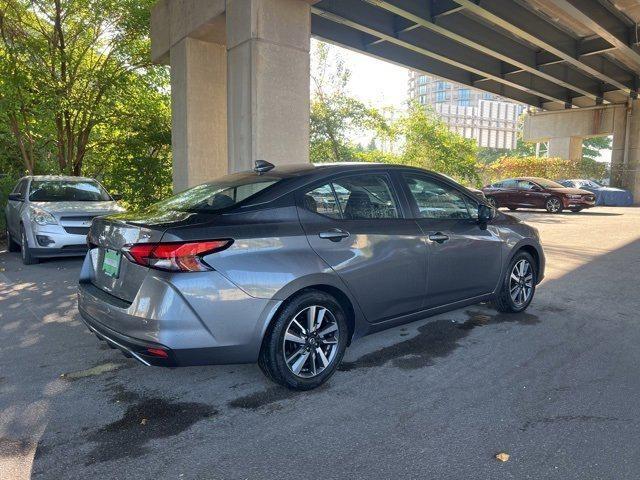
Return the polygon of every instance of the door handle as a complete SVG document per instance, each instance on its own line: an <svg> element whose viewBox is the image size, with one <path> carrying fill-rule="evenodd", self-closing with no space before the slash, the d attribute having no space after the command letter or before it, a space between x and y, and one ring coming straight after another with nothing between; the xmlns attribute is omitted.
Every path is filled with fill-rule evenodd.
<svg viewBox="0 0 640 480"><path fill-rule="evenodd" d="M449 240L449 236L440 232L436 232L438 233L429 234L428 238L432 241L440 244L445 242Z"/></svg>
<svg viewBox="0 0 640 480"><path fill-rule="evenodd" d="M329 240L334 242L338 242L345 238L350 236L349 232L338 228L334 228L327 231L323 231L318 234L320 238Z"/></svg>

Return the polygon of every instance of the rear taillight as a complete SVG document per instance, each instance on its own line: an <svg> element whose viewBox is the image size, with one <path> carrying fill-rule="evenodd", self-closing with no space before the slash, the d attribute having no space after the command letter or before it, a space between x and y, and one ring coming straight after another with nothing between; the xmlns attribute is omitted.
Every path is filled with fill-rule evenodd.
<svg viewBox="0 0 640 480"><path fill-rule="evenodd" d="M202 260L203 256L223 250L229 247L234 241L227 239L219 240L187 242L147 243L127 245L122 249L124 255L132 262L140 265L160 270L190 272L213 270Z"/></svg>

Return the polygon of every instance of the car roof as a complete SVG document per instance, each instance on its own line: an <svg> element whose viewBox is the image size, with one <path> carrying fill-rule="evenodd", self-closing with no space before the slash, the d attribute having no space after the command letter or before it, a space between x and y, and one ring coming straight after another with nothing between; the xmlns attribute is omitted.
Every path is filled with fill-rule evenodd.
<svg viewBox="0 0 640 480"><path fill-rule="evenodd" d="M26 176L21 179L27 179L41 181L52 181L56 180L61 181L75 181L79 182L86 181L96 181L95 179L87 177L72 176L56 175L33 175L29 176Z"/></svg>

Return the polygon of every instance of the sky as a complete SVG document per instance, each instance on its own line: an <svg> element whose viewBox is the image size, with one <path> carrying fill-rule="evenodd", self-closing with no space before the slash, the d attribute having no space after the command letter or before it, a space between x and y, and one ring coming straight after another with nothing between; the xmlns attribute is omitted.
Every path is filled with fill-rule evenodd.
<svg viewBox="0 0 640 480"><path fill-rule="evenodd" d="M336 46L330 46L341 55L348 67L352 72L349 88L352 95L361 100L377 107L390 106L401 108L407 100L407 94L409 70L405 68ZM312 51L317 40L312 39Z"/></svg>

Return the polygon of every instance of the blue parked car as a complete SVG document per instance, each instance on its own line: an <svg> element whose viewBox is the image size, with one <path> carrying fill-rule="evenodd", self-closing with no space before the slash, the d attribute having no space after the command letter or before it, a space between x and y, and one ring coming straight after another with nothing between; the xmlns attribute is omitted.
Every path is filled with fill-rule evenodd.
<svg viewBox="0 0 640 480"><path fill-rule="evenodd" d="M595 193L597 207L598 206L629 206L633 204L633 195L627 190L616 188L603 186L594 181L582 179L561 180L559 183L570 188L577 188Z"/></svg>

